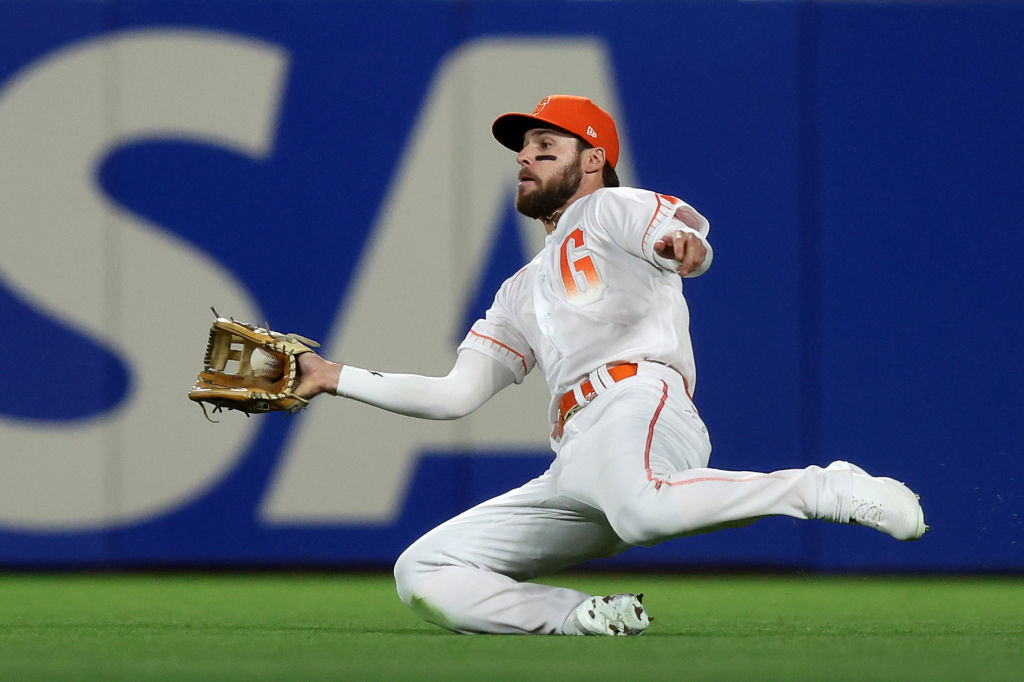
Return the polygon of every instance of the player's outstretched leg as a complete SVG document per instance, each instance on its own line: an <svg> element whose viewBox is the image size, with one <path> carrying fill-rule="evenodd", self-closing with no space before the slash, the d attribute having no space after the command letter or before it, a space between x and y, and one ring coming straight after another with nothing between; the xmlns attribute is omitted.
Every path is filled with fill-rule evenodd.
<svg viewBox="0 0 1024 682"><path fill-rule="evenodd" d="M817 466L768 472L719 470L707 467L711 446L702 423L677 376L667 369L656 375L639 375L610 389L574 416L560 449L559 492L602 511L618 536L628 544L649 546L668 539L745 525L764 517L778 515L871 527L901 540L916 540L926 531L923 512L915 494L894 479L871 476L856 466L840 460L824 468Z"/></svg>
<svg viewBox="0 0 1024 682"><path fill-rule="evenodd" d="M834 462L829 468L849 467L851 474L850 492L840 503L836 522L867 526L885 533L899 540L910 541L918 539L928 530L918 496L903 483L887 477L873 477L861 468L848 462Z"/></svg>

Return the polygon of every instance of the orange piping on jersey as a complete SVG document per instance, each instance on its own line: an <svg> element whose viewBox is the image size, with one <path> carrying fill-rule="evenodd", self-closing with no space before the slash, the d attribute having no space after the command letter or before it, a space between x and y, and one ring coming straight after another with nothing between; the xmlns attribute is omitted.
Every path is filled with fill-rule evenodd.
<svg viewBox="0 0 1024 682"><path fill-rule="evenodd" d="M525 360L525 356L507 345L491 337L480 334L471 329L470 328L469 333L480 338L491 342L517 356L522 364L525 372L529 371Z"/></svg>
<svg viewBox="0 0 1024 682"><path fill-rule="evenodd" d="M658 204L649 222L642 239L641 246L641 253L645 253L646 242L653 227L658 220L668 214L668 210L670 206L680 202L679 199L670 195L660 194L655 194Z"/></svg>
<svg viewBox="0 0 1024 682"><path fill-rule="evenodd" d="M719 477L708 477L694 478L681 481L669 481L658 477L654 475L650 465L650 452L656 423L667 400L668 394L668 384L662 380L663 388L663 394L650 423L644 456L644 463L648 481L654 482L656 491L663 485L678 486L704 482L719 482L740 483L772 477L772 474L759 474L743 479L738 479Z"/></svg>
<svg viewBox="0 0 1024 682"><path fill-rule="evenodd" d="M526 271L530 264L526 264L528 265L525 265L516 272L510 279L510 281L514 280L519 277L522 273Z"/></svg>
<svg viewBox="0 0 1024 682"><path fill-rule="evenodd" d="M659 490L665 481L654 476L650 466L650 452L654 434L655 425L667 400L668 394L668 386L666 382L662 380L663 390L661 399L655 411L649 426L649 430L646 442L644 457L644 463L648 480L655 483L655 489Z"/></svg>

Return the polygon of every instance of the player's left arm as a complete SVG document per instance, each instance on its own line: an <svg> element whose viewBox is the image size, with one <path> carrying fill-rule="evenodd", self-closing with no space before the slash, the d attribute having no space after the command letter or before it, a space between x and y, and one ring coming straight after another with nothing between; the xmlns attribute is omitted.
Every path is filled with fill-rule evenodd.
<svg viewBox="0 0 1024 682"><path fill-rule="evenodd" d="M662 269L687 277L696 277L707 271L713 261L713 251L707 238L710 228L710 222L687 203L675 197L635 188L612 188L602 190L595 207L599 222L605 226L608 236L628 252Z"/></svg>
<svg viewBox="0 0 1024 682"><path fill-rule="evenodd" d="M696 229L681 221L669 221L664 232L653 244L655 259L666 269L674 269L681 277L696 277L707 271L713 259L713 250L709 241Z"/></svg>

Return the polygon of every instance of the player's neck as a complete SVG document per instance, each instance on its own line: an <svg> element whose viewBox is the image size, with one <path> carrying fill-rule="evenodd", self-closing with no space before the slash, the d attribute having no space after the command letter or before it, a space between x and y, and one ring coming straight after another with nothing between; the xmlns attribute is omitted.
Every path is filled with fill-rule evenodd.
<svg viewBox="0 0 1024 682"><path fill-rule="evenodd" d="M552 234L557 228L557 223L568 204L556 210L549 215L540 219L545 228L547 234Z"/></svg>
<svg viewBox="0 0 1024 682"><path fill-rule="evenodd" d="M545 228L547 234L551 234L557 229L558 221L571 204L592 193L602 186L591 186L588 182L580 185L580 189L564 204L547 216L540 218L541 221Z"/></svg>

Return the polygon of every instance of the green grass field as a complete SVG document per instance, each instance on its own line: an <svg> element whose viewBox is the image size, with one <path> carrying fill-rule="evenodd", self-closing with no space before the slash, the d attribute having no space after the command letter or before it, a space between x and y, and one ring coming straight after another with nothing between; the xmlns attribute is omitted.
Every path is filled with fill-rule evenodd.
<svg viewBox="0 0 1024 682"><path fill-rule="evenodd" d="M1012 579L938 578L726 577L615 575L560 576L548 582L600 593L641 590L656 621L644 636L634 638L474 636L454 635L418 620L396 597L389 575L0 575L0 680L618 680L1024 680L1024 583Z"/></svg>

